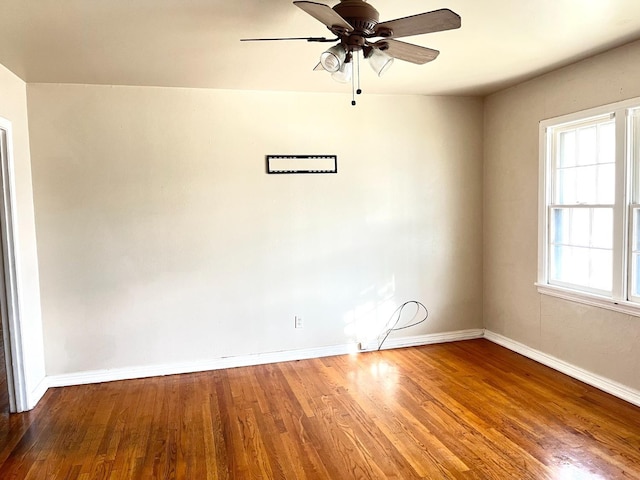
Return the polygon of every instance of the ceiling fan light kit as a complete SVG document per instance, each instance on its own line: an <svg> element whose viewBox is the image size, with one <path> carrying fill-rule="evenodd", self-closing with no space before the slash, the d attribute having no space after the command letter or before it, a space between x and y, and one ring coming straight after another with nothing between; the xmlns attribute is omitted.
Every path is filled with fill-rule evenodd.
<svg viewBox="0 0 640 480"><path fill-rule="evenodd" d="M358 58L361 51L377 75L381 76L391 67L393 60L397 59L420 65L435 60L440 51L396 40L398 38L461 28L461 17L449 9L442 9L383 22L379 22L379 13L372 5L363 0L342 0L332 8L327 5L309 1L293 1L295 5L325 25L336 38L331 40L324 37L306 37L243 39L243 41L304 40L308 42L339 42L321 54L319 63L313 70L325 70L331 74L334 80L344 83L352 81L352 93L355 92L355 79L357 73L359 84L359 68L353 69L353 58ZM372 37L381 39L371 42ZM355 105L355 97L351 103Z"/></svg>
<svg viewBox="0 0 640 480"><path fill-rule="evenodd" d="M342 44L338 44L331 47L320 55L320 63L323 69L331 73L338 72L342 66L346 58L347 51Z"/></svg>
<svg viewBox="0 0 640 480"><path fill-rule="evenodd" d="M349 83L353 78L353 61L348 63L343 63L339 70L335 72L331 75L334 80L340 83Z"/></svg>
<svg viewBox="0 0 640 480"><path fill-rule="evenodd" d="M369 64L379 77L383 75L391 66L393 64L394 58L387 54L383 50L377 49L372 49L369 57Z"/></svg>

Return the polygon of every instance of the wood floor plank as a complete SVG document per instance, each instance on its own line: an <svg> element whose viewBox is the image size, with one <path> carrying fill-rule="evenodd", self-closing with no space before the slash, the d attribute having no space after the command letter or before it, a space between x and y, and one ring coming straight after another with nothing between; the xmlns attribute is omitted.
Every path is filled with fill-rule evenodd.
<svg viewBox="0 0 640 480"><path fill-rule="evenodd" d="M260 479L304 480L427 479L502 479L619 478L640 479L640 412L639 408L484 340L471 341L182 375L51 389L33 411L18 415L0 415L0 479L34 480L161 479L231 480Z"/></svg>

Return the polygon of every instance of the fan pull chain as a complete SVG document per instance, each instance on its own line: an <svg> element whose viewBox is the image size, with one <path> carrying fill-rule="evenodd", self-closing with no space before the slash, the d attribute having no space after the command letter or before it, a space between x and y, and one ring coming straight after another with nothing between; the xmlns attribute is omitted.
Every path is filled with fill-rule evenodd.
<svg viewBox="0 0 640 480"><path fill-rule="evenodd" d="M352 106L356 106L355 95L355 79L356 73L357 73L355 68L353 68L353 63L355 63L352 57L352 73L351 77L352 89L352 103L351 101ZM357 53L356 51L356 55L357 57Z"/></svg>
<svg viewBox="0 0 640 480"><path fill-rule="evenodd" d="M356 106L355 95L359 95L363 92L360 87L360 58L359 51L355 51L355 60L352 56L352 100L351 105ZM356 87L356 75L357 77L357 90Z"/></svg>
<svg viewBox="0 0 640 480"><path fill-rule="evenodd" d="M358 52L356 53L357 65L357 76L358 74L357 83L358 87L356 91L356 94L359 95L363 92L362 91L360 87L360 52Z"/></svg>

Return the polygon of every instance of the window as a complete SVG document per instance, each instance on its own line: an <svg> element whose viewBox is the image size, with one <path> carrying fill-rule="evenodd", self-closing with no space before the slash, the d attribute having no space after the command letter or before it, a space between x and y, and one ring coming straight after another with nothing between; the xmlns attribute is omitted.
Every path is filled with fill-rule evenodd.
<svg viewBox="0 0 640 480"><path fill-rule="evenodd" d="M640 98L541 122L540 129L540 153L539 269L537 286L540 292L619 310L640 316Z"/></svg>

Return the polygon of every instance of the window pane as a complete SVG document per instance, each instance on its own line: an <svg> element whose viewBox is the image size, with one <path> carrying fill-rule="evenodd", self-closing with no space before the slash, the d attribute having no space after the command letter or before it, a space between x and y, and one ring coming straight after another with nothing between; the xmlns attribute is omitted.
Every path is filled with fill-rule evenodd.
<svg viewBox="0 0 640 480"><path fill-rule="evenodd" d="M597 147L597 126L592 126L590 127L582 128L578 130L578 148L577 165L592 165L596 163L598 150Z"/></svg>
<svg viewBox="0 0 640 480"><path fill-rule="evenodd" d="M576 168L577 174L577 203L596 204L596 189L597 183L596 179L598 170L598 166L592 166Z"/></svg>
<svg viewBox="0 0 640 480"><path fill-rule="evenodd" d="M598 163L609 163L613 164L615 161L615 125L613 121L608 123L599 125L598 150Z"/></svg>
<svg viewBox="0 0 640 480"><path fill-rule="evenodd" d="M564 167L575 166L576 162L576 136L575 131L561 132L559 141L560 145L559 157L559 161L558 163L560 167Z"/></svg>
<svg viewBox="0 0 640 480"><path fill-rule="evenodd" d="M597 166L597 181L596 203L603 204L615 204L615 164L606 164Z"/></svg>
<svg viewBox="0 0 640 480"><path fill-rule="evenodd" d="M566 246L555 246L551 252L551 258L552 264L550 270L551 280L573 285L586 287L593 290L611 291L612 285L612 254L611 250L605 250Z"/></svg>
<svg viewBox="0 0 640 480"><path fill-rule="evenodd" d="M590 256L589 287L600 290L610 291L612 288L612 251L606 250L590 249Z"/></svg>
<svg viewBox="0 0 640 480"><path fill-rule="evenodd" d="M550 257L549 262L550 280L565 284L569 284L593 290L610 292L612 288L613 256L613 208L565 207L567 208L553 208L550 212Z"/></svg>
<svg viewBox="0 0 640 480"><path fill-rule="evenodd" d="M569 213L568 209L555 209L552 211L551 236L551 241L555 244L570 244L570 223L568 219Z"/></svg>
<svg viewBox="0 0 640 480"><path fill-rule="evenodd" d="M590 227L589 210L585 209L570 209L570 242L572 245L589 247L590 243Z"/></svg>
<svg viewBox="0 0 640 480"><path fill-rule="evenodd" d="M615 124L612 119L607 121L558 133L558 150L555 162L554 195L554 203L567 205L574 204L613 204L615 200Z"/></svg>
<svg viewBox="0 0 640 480"><path fill-rule="evenodd" d="M640 270L640 255L636 254L633 254L632 259L632 267L633 271L632 282L632 289L631 294L634 296L640 297L640 283L638 280L638 273Z"/></svg>
<svg viewBox="0 0 640 480"><path fill-rule="evenodd" d="M599 209L593 209L591 231L591 246L596 248L613 249L613 209L597 208Z"/></svg>
<svg viewBox="0 0 640 480"><path fill-rule="evenodd" d="M633 203L640 203L640 110L636 109L631 111L630 119L631 123L630 140L631 143L630 148L633 162L632 166L633 186L632 199Z"/></svg>
<svg viewBox="0 0 640 480"><path fill-rule="evenodd" d="M570 283L577 285L582 285L589 286L588 277L589 279L589 250L585 248L573 247L571 248L570 267L566 277L570 279Z"/></svg>
<svg viewBox="0 0 640 480"><path fill-rule="evenodd" d="M569 168L567 169L563 169L558 171L556 186L557 186L556 199L556 203L561 204L577 204L576 187L576 168Z"/></svg>
<svg viewBox="0 0 640 480"><path fill-rule="evenodd" d="M640 252L640 209L633 209L633 233L634 231L633 237L634 239L632 248L634 252Z"/></svg>
<svg viewBox="0 0 640 480"><path fill-rule="evenodd" d="M640 217L640 209L634 208L632 216L632 238L633 238L631 247L632 251L631 254L631 295L636 296L640 296Z"/></svg>
<svg viewBox="0 0 640 480"><path fill-rule="evenodd" d="M558 245L552 249L551 270L551 279L554 280L566 283L575 283L573 274L576 263L574 256L574 247Z"/></svg>

